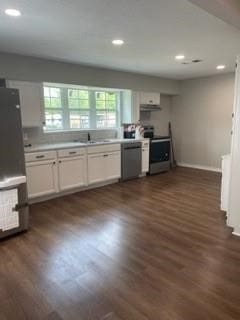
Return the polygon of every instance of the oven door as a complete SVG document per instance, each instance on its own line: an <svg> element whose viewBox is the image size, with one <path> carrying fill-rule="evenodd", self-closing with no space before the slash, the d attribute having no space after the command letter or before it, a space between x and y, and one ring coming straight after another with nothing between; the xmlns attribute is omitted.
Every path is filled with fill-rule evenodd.
<svg viewBox="0 0 240 320"><path fill-rule="evenodd" d="M169 161L170 159L170 140L168 139L161 139L157 140L152 140L150 144L150 163L156 163L160 162Z"/></svg>

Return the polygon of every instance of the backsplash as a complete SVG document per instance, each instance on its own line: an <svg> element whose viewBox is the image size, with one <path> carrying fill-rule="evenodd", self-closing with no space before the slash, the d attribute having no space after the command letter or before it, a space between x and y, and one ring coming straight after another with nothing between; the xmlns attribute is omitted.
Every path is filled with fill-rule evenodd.
<svg viewBox="0 0 240 320"><path fill-rule="evenodd" d="M24 128L23 131L24 140L24 144L30 144L34 145L39 144L67 142L75 141L73 140L87 141L88 135L89 132L91 136L92 141L93 140L104 139L109 139L116 138L117 136L117 131L116 129L100 130L78 131L70 132L59 132L47 133L43 132L42 128Z"/></svg>

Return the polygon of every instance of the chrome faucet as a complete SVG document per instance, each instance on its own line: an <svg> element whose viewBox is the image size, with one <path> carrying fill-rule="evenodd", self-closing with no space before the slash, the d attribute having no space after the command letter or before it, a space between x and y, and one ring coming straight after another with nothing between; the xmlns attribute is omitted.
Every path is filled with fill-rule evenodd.
<svg viewBox="0 0 240 320"><path fill-rule="evenodd" d="M88 134L88 142L91 141L91 137L89 131Z"/></svg>

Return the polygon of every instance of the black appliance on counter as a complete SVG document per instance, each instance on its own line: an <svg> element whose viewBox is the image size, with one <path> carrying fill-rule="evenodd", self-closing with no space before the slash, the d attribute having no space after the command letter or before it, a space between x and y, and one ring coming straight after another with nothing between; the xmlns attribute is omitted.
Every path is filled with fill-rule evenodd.
<svg viewBox="0 0 240 320"><path fill-rule="evenodd" d="M154 136L154 126L149 125L145 125L143 126L144 130L144 138L148 138L152 139Z"/></svg>
<svg viewBox="0 0 240 320"><path fill-rule="evenodd" d="M149 175L154 174L162 172L167 171L170 169L170 160L171 140L169 136L155 136L154 133L154 126L148 125L144 126L143 125L144 131L144 138L149 138L150 140L149 166Z"/></svg>
<svg viewBox="0 0 240 320"><path fill-rule="evenodd" d="M136 127L136 125L134 124L123 124L124 135L124 139L135 139Z"/></svg>

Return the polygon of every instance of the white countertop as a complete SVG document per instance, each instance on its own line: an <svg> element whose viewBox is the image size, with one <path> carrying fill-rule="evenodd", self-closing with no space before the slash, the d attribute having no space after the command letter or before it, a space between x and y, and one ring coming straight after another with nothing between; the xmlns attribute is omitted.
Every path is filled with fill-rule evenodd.
<svg viewBox="0 0 240 320"><path fill-rule="evenodd" d="M94 146L110 144L125 143L131 143L138 142L147 141L150 139L146 139L142 138L144 139L109 139L96 141L95 143L81 142L67 142L55 143L39 144L33 145L30 147L25 147L24 149L25 153L35 152L46 151L64 149L73 148L90 147Z"/></svg>

